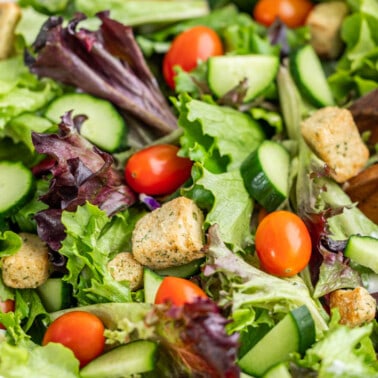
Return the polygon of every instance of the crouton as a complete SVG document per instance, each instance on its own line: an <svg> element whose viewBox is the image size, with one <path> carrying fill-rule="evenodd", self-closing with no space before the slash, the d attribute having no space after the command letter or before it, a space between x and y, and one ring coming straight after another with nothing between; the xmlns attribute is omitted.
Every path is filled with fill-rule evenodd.
<svg viewBox="0 0 378 378"><path fill-rule="evenodd" d="M50 271L50 265L47 246L37 235L26 233L20 233L20 237L22 238L22 246L14 255L8 256L2 258L2 277L5 285L14 288L20 289L31 288L35 288L43 284L48 279Z"/></svg>
<svg viewBox="0 0 378 378"><path fill-rule="evenodd" d="M341 29L342 23L349 11L349 9L346 3L342 1L330 1L332 2L320 3L314 6L310 12L306 20L306 24L309 28L310 32L310 42L317 54L323 58L333 59L338 57L342 51L344 45L341 38Z"/></svg>
<svg viewBox="0 0 378 378"><path fill-rule="evenodd" d="M108 270L112 276L116 281L128 281L130 286L130 290L135 290L140 288L142 284L143 280L143 267L140 263L136 261L131 253L127 252L123 252L116 255L115 258L110 261L107 266Z"/></svg>
<svg viewBox="0 0 378 378"><path fill-rule="evenodd" d="M376 301L368 292L364 287L358 287L352 290L350 289L342 289L334 291L330 295L330 308L338 308L341 318L340 323L351 327L355 327L361 325L374 319L376 312Z"/></svg>
<svg viewBox="0 0 378 378"><path fill-rule="evenodd" d="M21 17L21 9L16 3L12 2L8 2L6 3L0 3L0 60L9 57L11 54L13 49L15 29Z"/></svg>
<svg viewBox="0 0 378 378"><path fill-rule="evenodd" d="M132 239L132 252L136 260L145 266L155 269L161 269L181 265L204 256L202 250L204 237L202 226L203 228L204 217L202 212L192 200L184 197L179 197L166 203L161 207L142 217L137 223L133 232Z"/></svg>
<svg viewBox="0 0 378 378"><path fill-rule="evenodd" d="M340 108L334 106L330 106L318 110L308 118L302 122L301 129L302 134L305 140L313 150L330 168L330 174L337 182L342 183L346 181L360 172L367 162L369 157L369 150L362 140L357 127L349 110Z"/></svg>

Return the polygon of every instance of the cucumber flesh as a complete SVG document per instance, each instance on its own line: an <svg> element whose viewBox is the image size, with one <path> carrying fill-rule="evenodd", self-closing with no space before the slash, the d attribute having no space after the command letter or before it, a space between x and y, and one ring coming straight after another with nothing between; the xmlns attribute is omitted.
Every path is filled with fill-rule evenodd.
<svg viewBox="0 0 378 378"><path fill-rule="evenodd" d="M291 311L239 360L239 365L242 371L253 376L262 376L272 367L280 363L288 360L290 353L295 352L304 353L306 349L312 345L315 341L315 325L307 306L302 306Z"/></svg>
<svg viewBox="0 0 378 378"><path fill-rule="evenodd" d="M278 57L269 55L257 55L251 54L249 55L242 55L234 56L230 55L216 56L209 58L208 63L208 83L211 90L217 97L221 97L241 83L245 79L247 79L248 88L243 101L247 102L252 100L269 88L274 81L278 71L279 63Z"/></svg>
<svg viewBox="0 0 378 378"><path fill-rule="evenodd" d="M349 258L354 262L365 267L369 268L373 271L378 274L378 239L373 237L357 235L351 235L348 240L344 253L345 256Z"/></svg>
<svg viewBox="0 0 378 378"><path fill-rule="evenodd" d="M292 376L289 371L289 370L285 363L279 363L268 370L263 376L263 378L292 378Z"/></svg>
<svg viewBox="0 0 378 378"><path fill-rule="evenodd" d="M25 166L20 162L4 161L0 161L0 218L4 218L13 214L25 204L33 195L36 187L34 177L30 169Z"/></svg>
<svg viewBox="0 0 378 378"><path fill-rule="evenodd" d="M50 104L46 111L45 116L52 121L60 124L61 118L67 111L73 110L73 115L84 114L89 118L81 126L80 134L100 148L108 152L114 152L121 148L125 143L126 131L126 125L124 120L120 114L112 104L108 101L94 97L90 95L82 93L74 93L64 95L58 98Z"/></svg>
<svg viewBox="0 0 378 378"><path fill-rule="evenodd" d="M303 96L313 105L317 107L321 107L334 105L334 99L324 71L319 58L311 45L307 45L294 52L289 61L289 68L294 80Z"/></svg>
<svg viewBox="0 0 378 378"><path fill-rule="evenodd" d="M144 285L144 292L145 302L153 304L155 300L156 293L163 279L163 277L151 270L147 268L144 268L144 273L143 277Z"/></svg>
<svg viewBox="0 0 378 378"><path fill-rule="evenodd" d="M157 344L148 340L137 340L115 348L101 355L82 368L80 372L80 377L85 378L116 378L130 376L154 370L157 353Z"/></svg>
<svg viewBox="0 0 378 378"><path fill-rule="evenodd" d="M280 144L274 141L266 140L244 160L241 166L241 174L246 188L251 197L253 198L269 212L275 210L288 197L289 185L289 179L290 157L288 151Z"/></svg>
<svg viewBox="0 0 378 378"><path fill-rule="evenodd" d="M69 307L72 303L72 293L71 286L60 278L54 277L55 278L50 278L42 285L37 288L37 291L45 308L48 312L52 312L61 310Z"/></svg>

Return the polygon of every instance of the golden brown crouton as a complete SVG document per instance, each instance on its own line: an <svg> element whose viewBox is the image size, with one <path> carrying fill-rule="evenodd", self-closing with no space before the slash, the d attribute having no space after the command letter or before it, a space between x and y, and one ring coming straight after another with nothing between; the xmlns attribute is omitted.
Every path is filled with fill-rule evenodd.
<svg viewBox="0 0 378 378"><path fill-rule="evenodd" d="M330 308L338 308L341 316L340 323L353 327L361 325L374 319L376 312L376 301L368 292L364 287L358 287L352 290L350 289L344 289L336 290L330 294Z"/></svg>
<svg viewBox="0 0 378 378"><path fill-rule="evenodd" d="M13 256L7 256L2 258L2 277L5 284L10 287L19 289L30 288L35 288L43 284L49 276L50 270L50 265L47 246L37 235L26 233L21 233L19 235L22 239L22 246Z"/></svg>
<svg viewBox="0 0 378 378"><path fill-rule="evenodd" d="M192 200L184 197L179 197L166 203L161 207L142 217L137 223L133 232L132 239L132 252L136 260L142 264L153 269L161 269L184 264L204 256L201 250L203 246L203 229L202 229L204 218L202 212Z"/></svg>
<svg viewBox="0 0 378 378"><path fill-rule="evenodd" d="M16 3L12 2L5 3L0 3L0 60L9 57L11 53L13 48L14 38L15 29L21 17L21 9Z"/></svg>
<svg viewBox="0 0 378 378"><path fill-rule="evenodd" d="M143 280L143 267L140 263L136 261L131 253L127 252L123 252L116 255L114 259L109 262L107 267L109 271L113 278L117 281L128 281L130 285L130 290L135 290L141 287Z"/></svg>
<svg viewBox="0 0 378 378"><path fill-rule="evenodd" d="M330 59L338 57L342 51L343 45L340 32L342 23L349 11L348 7L344 1L332 1L330 2L316 4L312 9L307 18L306 25L309 27L311 39L311 43L318 55L324 58L330 58Z"/></svg>
<svg viewBox="0 0 378 378"><path fill-rule="evenodd" d="M330 106L318 110L308 118L302 122L301 131L304 138L309 145L314 151L331 169L331 175L337 182L342 183L359 173L368 161L369 155L369 151L362 140L352 116L349 110L340 108L334 106Z"/></svg>

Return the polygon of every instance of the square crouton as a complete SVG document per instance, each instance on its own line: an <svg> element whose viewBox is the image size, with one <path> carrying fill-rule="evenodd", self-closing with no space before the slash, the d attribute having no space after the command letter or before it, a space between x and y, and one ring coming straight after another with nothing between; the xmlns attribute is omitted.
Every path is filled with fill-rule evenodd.
<svg viewBox="0 0 378 378"><path fill-rule="evenodd" d="M11 2L5 3L0 3L0 60L9 57L11 53L13 48L14 38L15 29L21 17L21 10L19 6L15 3Z"/></svg>
<svg viewBox="0 0 378 378"><path fill-rule="evenodd" d="M357 127L349 110L331 106L317 110L313 115L302 122L301 129L302 134L305 140L313 150L331 169L331 175L337 182L342 183L346 181L360 172L367 162L369 157L369 151L362 140Z"/></svg>
<svg viewBox="0 0 378 378"><path fill-rule="evenodd" d="M204 239L203 230L204 217L202 212L192 200L184 197L178 197L166 203L161 207L142 217L137 223L133 232L132 239L132 252L135 259L145 266L155 269L161 269L184 264L203 256L202 248Z"/></svg>
<svg viewBox="0 0 378 378"><path fill-rule="evenodd" d="M374 319L376 312L376 301L368 292L364 287L358 287L352 290L350 289L342 289L334 291L330 295L330 308L339 308L340 318L340 323L351 327L355 327L361 325Z"/></svg>
<svg viewBox="0 0 378 378"><path fill-rule="evenodd" d="M333 1L329 2L321 3L315 5L309 14L306 20L306 24L309 28L311 38L310 42L319 56L326 58L333 59L338 57L342 51L343 46L343 42L341 38L341 30L342 24L349 11L347 4L343 1Z"/></svg>

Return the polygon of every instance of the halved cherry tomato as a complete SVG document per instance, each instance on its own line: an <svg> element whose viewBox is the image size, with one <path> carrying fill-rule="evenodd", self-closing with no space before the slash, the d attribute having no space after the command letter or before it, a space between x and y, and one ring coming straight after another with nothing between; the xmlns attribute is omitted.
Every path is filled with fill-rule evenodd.
<svg viewBox="0 0 378 378"><path fill-rule="evenodd" d="M0 312L5 313L9 312L14 311L15 307L15 301L10 299L6 299L8 300L2 301L0 303ZM0 329L5 329L5 327L0 322Z"/></svg>
<svg viewBox="0 0 378 378"><path fill-rule="evenodd" d="M273 212L265 216L257 228L255 236L255 248L263 270L273 275L284 277L292 276L304 269L310 260L312 247L311 238L308 230L301 218L295 214L288 211L281 210Z"/></svg>
<svg viewBox="0 0 378 378"><path fill-rule="evenodd" d="M166 276L162 281L157 291L155 299L155 303L158 304L169 302L177 306L181 306L187 303L193 302L198 298L208 298L205 292L198 286L192 282L186 279L172 276Z"/></svg>
<svg viewBox="0 0 378 378"><path fill-rule="evenodd" d="M310 0L259 0L253 10L253 16L256 21L266 26L270 26L278 16L289 28L295 28L304 25L307 17L314 5Z"/></svg>
<svg viewBox="0 0 378 378"><path fill-rule="evenodd" d="M50 342L54 342L62 344L71 350L80 362L80 367L83 367L93 359L103 353L105 344L104 330L104 326L101 320L93 314L83 311L72 311L64 314L54 320L48 327L43 339L42 344L45 345Z"/></svg>
<svg viewBox="0 0 378 378"><path fill-rule="evenodd" d="M163 75L168 85L173 89L175 86L174 77L175 75L174 66L180 66L184 71L188 72L195 68L199 61L206 61L209 57L223 54L223 46L220 38L214 30L205 26L200 25L191 28L177 35L173 41L170 48L164 57L163 62Z"/></svg>
<svg viewBox="0 0 378 378"><path fill-rule="evenodd" d="M127 162L125 168L125 178L128 185L135 191L139 193L143 193L149 195L161 195L170 194L180 187L190 177L192 164L190 159L177 156L179 149L177 146L166 144L161 144L145 148L135 153Z"/></svg>

